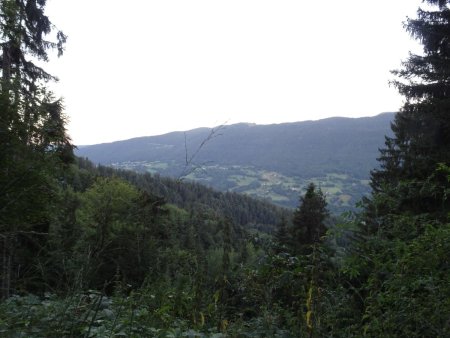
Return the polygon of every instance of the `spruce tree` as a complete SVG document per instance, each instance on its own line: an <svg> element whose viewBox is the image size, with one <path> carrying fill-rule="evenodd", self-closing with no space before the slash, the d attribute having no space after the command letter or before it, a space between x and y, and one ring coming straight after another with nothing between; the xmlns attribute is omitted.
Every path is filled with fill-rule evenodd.
<svg viewBox="0 0 450 338"><path fill-rule="evenodd" d="M427 215L431 218L443 221L448 217L449 200L445 198L445 186L447 182L444 172L438 168L450 164L450 11L447 0L425 0L431 6L426 9L419 9L417 19L407 19L405 27L412 37L423 43L423 51L421 55L411 54L403 64L403 69L392 72L398 77L393 83L405 98L405 104L397 114L392 125L394 136L386 139L386 147L381 150L380 162L381 168L372 172L371 184L373 191L373 199L366 205L373 230L386 223L386 215L410 213L416 215Z"/></svg>
<svg viewBox="0 0 450 338"><path fill-rule="evenodd" d="M305 253L309 252L312 245L320 241L322 236L325 235L326 230L325 221L328 216L327 205L325 198L320 188L316 189L315 183L310 183L307 188L305 195L300 198L300 207L295 211L293 219L293 226L292 230L293 234L293 243L295 251L299 253Z"/></svg>
<svg viewBox="0 0 450 338"><path fill-rule="evenodd" d="M0 4L0 74L0 247L2 258L1 284L3 297L8 297L14 286L14 280L27 281L24 272L32 273L32 259L36 259L35 250L41 251L47 236L52 201L55 197L57 182L63 180L63 167L73 159L72 146L65 129L65 120L62 101L55 99L46 87L46 82L57 79L38 66L37 62L46 62L49 58L49 52L54 49L61 56L66 38L63 32L54 32L54 27L44 12L46 0L2 0ZM56 33L54 41L47 38L52 32Z"/></svg>
<svg viewBox="0 0 450 338"><path fill-rule="evenodd" d="M423 53L419 55L411 54L403 64L403 69L392 72L398 77L393 83L405 98L405 103L396 116L392 125L393 137L386 139L386 146L381 151L380 168L372 172L371 185L373 190L371 198L365 201L363 220L357 219L361 230L356 232L343 271L350 301L354 304L352 312L348 319L355 328L359 327L360 335L375 337L447 337L450 333L450 304L446 301L450 298L448 255L448 244L450 240L450 206L448 196L450 189L449 163L450 157L450 0L425 0L426 9L419 9L415 19L408 19L405 25L406 30L423 44Z"/></svg>

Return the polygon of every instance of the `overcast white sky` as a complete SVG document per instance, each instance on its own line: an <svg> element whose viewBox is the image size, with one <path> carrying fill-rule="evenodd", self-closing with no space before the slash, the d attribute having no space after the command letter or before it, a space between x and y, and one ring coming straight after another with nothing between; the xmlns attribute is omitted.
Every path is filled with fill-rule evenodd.
<svg viewBox="0 0 450 338"><path fill-rule="evenodd" d="M206 126L210 127L224 123L251 122L262 124L309 120L335 116L361 117L397 110L404 101L388 83L392 78L390 70L398 68L410 50L420 50L404 30L402 23L407 16L414 17L421 0L323 0L319 1L291 0L48 0L47 13L55 25L69 36L64 56L59 59L54 58L46 68L61 79L54 91L65 98L66 112L70 119L68 130L75 144L92 144Z"/></svg>

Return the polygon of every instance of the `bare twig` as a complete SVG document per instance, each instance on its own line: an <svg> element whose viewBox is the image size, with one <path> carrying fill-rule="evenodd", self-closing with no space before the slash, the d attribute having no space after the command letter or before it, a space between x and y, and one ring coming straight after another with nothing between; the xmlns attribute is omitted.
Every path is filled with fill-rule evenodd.
<svg viewBox="0 0 450 338"><path fill-rule="evenodd" d="M178 181L181 181L189 175L199 169L203 169L202 167L205 163L201 165L196 164L194 161L197 156L202 149L208 142L217 137L223 135L219 132L225 128L225 123L211 129L208 135L200 144L190 157L189 157L187 142L187 136L185 132L184 135L185 157L185 164L183 169L181 173L178 178Z"/></svg>

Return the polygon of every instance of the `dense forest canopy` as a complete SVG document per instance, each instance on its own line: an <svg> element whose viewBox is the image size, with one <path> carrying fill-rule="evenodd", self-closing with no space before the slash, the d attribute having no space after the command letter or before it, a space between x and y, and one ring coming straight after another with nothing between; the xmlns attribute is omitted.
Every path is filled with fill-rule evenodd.
<svg viewBox="0 0 450 338"><path fill-rule="evenodd" d="M235 193L220 193L197 184L94 165L86 159L76 158L66 132L62 101L53 97L45 84L54 77L35 64L35 60L46 61L52 48L62 55L66 36L54 28L45 12L46 0L5 0L0 3L1 70L0 109L0 236L1 268L0 334L6 337L26 336L103 337L450 337L450 267L448 257L450 250L450 93L448 89L450 62L450 0L425 0L427 5L405 23L406 30L423 44L423 54L410 55L396 75L394 84L407 100L392 123L392 132L380 154L379 165L371 174L372 194L361 202L361 211L331 219L324 193L313 183L309 184L293 213Z"/></svg>

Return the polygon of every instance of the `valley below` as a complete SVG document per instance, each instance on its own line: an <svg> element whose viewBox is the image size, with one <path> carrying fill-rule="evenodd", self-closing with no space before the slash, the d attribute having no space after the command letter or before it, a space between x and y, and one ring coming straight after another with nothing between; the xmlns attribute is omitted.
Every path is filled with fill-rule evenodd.
<svg viewBox="0 0 450 338"><path fill-rule="evenodd" d="M111 163L112 168L135 171L141 173L148 172L152 174L175 177L184 180L195 181L218 190L242 193L257 198L262 199L283 207L294 208L298 205L299 196L303 194L307 184L313 182L323 191L327 199L329 211L336 214L355 208L355 203L370 193L369 180L355 178L349 174L331 173L321 176L304 178L300 176L288 176L276 171L270 171L250 166L232 165L201 165L187 170L175 162L170 163L164 162L127 161Z"/></svg>

